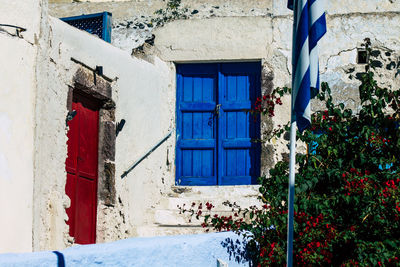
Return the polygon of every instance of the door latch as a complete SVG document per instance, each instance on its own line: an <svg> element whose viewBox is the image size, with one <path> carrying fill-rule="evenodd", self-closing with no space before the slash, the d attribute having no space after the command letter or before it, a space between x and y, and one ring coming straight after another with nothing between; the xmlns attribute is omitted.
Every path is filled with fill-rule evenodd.
<svg viewBox="0 0 400 267"><path fill-rule="evenodd" d="M220 112L221 104L217 104L215 107L214 112L215 115L218 119L220 115Z"/></svg>
<svg viewBox="0 0 400 267"><path fill-rule="evenodd" d="M76 110L71 110L73 111L69 111L66 118L66 126L68 126L68 122L70 121L76 116L77 112Z"/></svg>

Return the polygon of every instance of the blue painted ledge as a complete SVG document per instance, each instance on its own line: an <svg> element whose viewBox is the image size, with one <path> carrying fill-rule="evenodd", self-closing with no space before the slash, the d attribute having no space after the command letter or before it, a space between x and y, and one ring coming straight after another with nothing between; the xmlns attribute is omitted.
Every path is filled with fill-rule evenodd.
<svg viewBox="0 0 400 267"><path fill-rule="evenodd" d="M249 266L249 262L244 262L238 263L234 255L230 255L226 245L227 240L232 240L234 245L237 245L236 240L242 241L243 239L237 235L231 232L223 232L221 233L214 233L194 235L165 236L161 237L141 238L134 238L108 243L89 245L80 245L72 247L59 251L48 251L29 253L20 253L0 254L0 266L4 267L15 266L54 266L58 267L81 266L85 267L92 266L147 266L156 267L177 266L181 267L185 266L196 267L217 266L218 259L225 263L230 267L237 266Z"/></svg>

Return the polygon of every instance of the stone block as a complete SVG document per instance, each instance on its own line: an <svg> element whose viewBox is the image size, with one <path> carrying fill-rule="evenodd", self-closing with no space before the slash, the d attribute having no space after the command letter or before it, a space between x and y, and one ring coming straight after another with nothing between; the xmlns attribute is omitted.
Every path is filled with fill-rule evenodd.
<svg viewBox="0 0 400 267"><path fill-rule="evenodd" d="M98 194L101 201L107 206L114 206L115 204L116 195L115 182L115 163L105 162L104 164L103 175L102 175L98 178L101 179L99 183L99 189L98 187L99 192Z"/></svg>
<svg viewBox="0 0 400 267"><path fill-rule="evenodd" d="M115 124L114 122L106 121L108 122L103 122L101 127L102 129L102 135L101 133L102 138L100 141L101 151L102 155L100 156L105 160L114 161L115 159L115 145L116 139L115 128Z"/></svg>

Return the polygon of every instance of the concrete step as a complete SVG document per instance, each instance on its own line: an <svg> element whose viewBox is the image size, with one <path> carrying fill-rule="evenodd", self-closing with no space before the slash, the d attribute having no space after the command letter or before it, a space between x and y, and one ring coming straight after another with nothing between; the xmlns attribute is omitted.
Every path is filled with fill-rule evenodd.
<svg viewBox="0 0 400 267"><path fill-rule="evenodd" d="M166 198L161 201L158 208L162 209L175 210L179 210L179 208L189 209L193 207L196 211L200 203L202 203L202 210L205 211L207 202L213 205L212 211L221 211L230 210L229 206L222 204L228 199L222 200L224 199L210 198L203 198L199 200L199 198ZM259 206L261 203L258 201L256 196L251 198L247 197L240 197L236 200L231 200L231 204L234 202L242 208L247 208L254 205ZM194 202L195 206L192 206Z"/></svg>
<svg viewBox="0 0 400 267"><path fill-rule="evenodd" d="M148 226L138 227L137 230L137 236L144 237L160 236L173 235L181 235L194 234L198 234L205 233L205 229L199 226L198 227L194 226L189 227L179 226L158 226L154 225L152 226Z"/></svg>
<svg viewBox="0 0 400 267"><path fill-rule="evenodd" d="M163 198L158 207L160 209L175 210L180 208L178 207L189 209L195 202L195 209L202 202L204 211L206 209L205 204L208 202L215 206L214 211L223 211L230 209L222 203L226 201L234 202L243 208L249 207L253 205L261 205L260 201L256 198L259 194L258 190L258 186L251 185L252 186L222 186L186 187L177 187L178 190L174 191L179 193L170 194L168 197Z"/></svg>
<svg viewBox="0 0 400 267"><path fill-rule="evenodd" d="M259 195L258 186L250 185L252 186L215 186L179 187L173 188L172 192L162 199L155 209L154 218L154 225L151 231L170 233L191 233L204 231L200 224L203 222L203 216L196 220L196 216L187 211L182 214L180 210L184 209L188 210L193 209L196 213L201 202L202 204L202 215L210 214L212 217L214 214L232 216L232 208L222 203L228 200L232 203L234 202L242 208L247 208L254 205L261 206L262 204L257 197ZM207 210L206 203L208 202L214 206L211 211ZM147 232L147 230L142 231Z"/></svg>

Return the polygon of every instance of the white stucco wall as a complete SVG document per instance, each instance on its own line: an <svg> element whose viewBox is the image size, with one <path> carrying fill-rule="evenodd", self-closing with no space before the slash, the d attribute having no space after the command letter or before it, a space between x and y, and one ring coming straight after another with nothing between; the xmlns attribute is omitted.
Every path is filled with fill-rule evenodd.
<svg viewBox="0 0 400 267"><path fill-rule="evenodd" d="M290 55L292 18L285 1L269 0L230 1L216 0L183 1L190 15L188 20L176 20L154 30L148 23L155 10L166 6L163 0L73 2L66 0L52 0L50 13L59 17L106 11L114 12L113 46L85 32L80 31L54 18L47 17L47 6L39 1L30 0L20 4L13 3L1 6L4 23L15 24L29 29L20 38L13 36L14 30L0 31L0 58L9 64L0 65L0 77L3 82L0 93L0 209L7 219L0 222L0 251L23 251L62 248L71 244L72 240L68 235L65 208L69 206L69 200L65 193L65 159L67 155L67 130L65 123L68 87L73 85L73 76L78 68L103 66L104 75L112 80L112 98L116 105L116 123L125 118L126 123L116 140L115 174L116 202L114 207L107 206L100 201L98 207L98 242L109 241L127 237L200 232L199 222L188 223L178 212L177 205L210 201L223 213L227 209L219 204L226 199L234 200L243 206L256 205L257 186L197 187L175 186L175 111L176 91L174 62L262 61L262 91L268 91L273 87L290 85L291 64ZM392 54L391 60L397 60L400 48L398 37L400 33L400 2L387 0L353 1L327 1L327 14L328 32L321 42L322 49L320 54L321 80L330 82L336 100L344 102L351 107L357 108L357 80L349 78L348 69L355 68L354 74L364 67L356 64L357 49L365 37L370 37L374 47ZM172 136L122 180L121 175L137 160L170 131ZM267 173L269 164L286 152L285 141L265 147L268 154L263 172ZM288 105L290 99L284 98L284 106L278 107L274 121L264 120L263 128L285 123L289 118ZM399 85L388 73L380 79L382 83L393 88ZM154 45L146 44L143 53L134 50L143 44L154 33Z"/></svg>
<svg viewBox="0 0 400 267"><path fill-rule="evenodd" d="M113 29L112 40L114 45L130 52L142 44L155 33L154 48L148 51L145 44L146 53L155 53L164 60L178 62L224 60L262 59L271 71L275 74L273 80L274 86L289 85L291 68L290 51L292 32L291 28L292 22L291 11L287 9L287 1L272 0L254 1L227 1L217 0L209 1L201 0L195 1L183 0L180 11L188 16L188 20L176 20L156 29L149 23L152 18L156 18L155 11L166 6L163 0L115 2L109 0L97 4L89 0L83 3L65 4L52 1L50 12L55 16L66 16L107 10L113 13ZM323 80L328 81L342 93L341 87L350 88L349 98L356 98L358 81L347 79L343 69L356 67L355 72L362 71L362 66L357 69L356 58L357 49L366 37L371 38L373 45L387 51L398 51L399 42L397 41L399 20L400 2L389 0L353 1L342 0L338 1L325 1L328 26L328 34L322 39L320 61ZM356 108L355 101L347 101L351 107ZM281 121L286 120L288 116L284 116ZM188 10L184 11L185 6Z"/></svg>
<svg viewBox="0 0 400 267"><path fill-rule="evenodd" d="M66 132L65 125L67 89L72 85L72 77L78 65L71 58L93 69L97 66L103 66L104 75L112 79L113 99L116 104L116 121L126 120L125 126L118 136L116 142L116 170L115 185L117 193L117 203L113 209L98 202L98 242L108 241L131 236L149 236L190 232L196 230L202 232L198 222L192 224L193 228L179 228L179 225L187 224L183 217L178 216L177 205L195 201L213 201L216 205L230 196L238 196L238 202L246 206L255 204L257 199L248 197L257 195L257 186L217 187L175 187L175 69L174 64L164 62L156 56L147 57L148 61L135 58L129 54L84 32L78 30L54 18L49 18L50 28L46 43L52 44L42 51L43 60L45 66L38 77L40 85L37 107L38 124L36 136L36 165L35 200L37 204L34 213L34 250L63 247L72 241L68 237L64 209L70 204L64 193L65 184ZM173 132L171 137L124 178L120 176L137 160L169 132ZM48 177L57 177L49 182Z"/></svg>
<svg viewBox="0 0 400 267"><path fill-rule="evenodd" d="M0 5L1 23L19 26L28 29L18 37L14 28L0 26L0 79L1 83L0 88L0 210L1 214L0 227L0 252L26 252L32 250L32 217L34 136L34 107L36 88L35 70L37 47L36 41L40 33L41 4L39 0L27 0L22 3L18 1L3 1Z"/></svg>
<svg viewBox="0 0 400 267"><path fill-rule="evenodd" d="M221 18L217 17L204 20L197 19L189 20L180 20L169 23L163 27L155 30L154 33L156 35L155 46L158 50L163 60L175 62L202 61L245 60L259 60L265 57L268 53L268 49L272 43L272 22L271 18L256 17L244 17L239 19L235 17L227 17Z"/></svg>
<svg viewBox="0 0 400 267"><path fill-rule="evenodd" d="M1 66L1 76L3 83L1 92L0 125L1 209L4 219L0 223L1 233L0 252L18 252L47 249L59 249L71 244L72 240L69 236L65 210L69 205L69 199L65 193L65 161L67 154L66 120L68 87L73 85L73 76L78 68L94 68L98 65L104 66L104 75L112 79L113 99L116 103L116 122L123 118L128 122L117 139L116 156L117 165L116 178L117 203L115 208L106 207L99 201L98 206L98 242L113 240L130 236L137 225L142 225L149 221L147 214L153 203L159 201L158 188L151 185L162 180L158 178L152 180L146 177L150 165L156 162L144 162L146 172L138 168L133 171L143 175L133 180L131 174L123 180L120 176L136 159L170 130L172 130L171 77L170 73L173 66L165 63L155 57L149 62L131 57L131 55L85 32L80 31L54 18L49 17L38 1L31 1L22 8L13 4L2 8L3 13L8 15L4 22L27 28L20 38L15 36L15 30L1 29L0 35L2 48L0 54L2 62L10 62ZM157 178L168 168L154 170ZM71 58L83 63L83 65L73 62Z"/></svg>
<svg viewBox="0 0 400 267"><path fill-rule="evenodd" d="M129 176L122 180L121 175L147 148L168 132L171 127L170 89L169 65L156 58L151 62L133 58L127 53L87 33L76 29L57 19L50 17L48 21L48 32L44 39L40 54L42 66L38 72L39 87L37 105L37 121L35 150L37 159L35 165L35 179L34 244L34 250L61 248L72 242L67 233L65 208L69 206L69 200L65 193L65 159L67 155L65 118L67 111L67 98L68 86L73 87L73 77L78 67L94 69L98 66L103 66L104 75L112 80L112 98L116 104L116 121L126 119L126 125L117 138L116 153L116 179L117 203L115 208L105 207L101 201L98 204L98 242L113 240L129 236L133 225L146 221L144 214L157 197L152 186L145 185L155 183L144 175L133 178ZM76 64L71 58L86 65Z"/></svg>
<svg viewBox="0 0 400 267"><path fill-rule="evenodd" d="M112 41L115 46L134 54L150 59L154 56L171 63L237 61L260 60L263 66L262 89L264 93L274 87L290 86L291 60L292 17L285 1L274 0L254 1L229 1L215 0L183 1L181 6L188 8L186 20L177 20L167 23L162 27L155 28L149 23L155 16L154 11L165 7L165 2L160 0L119 2L107 1L96 3L89 1L83 3L63 4L53 0L50 11L54 16L61 17L106 10L113 13L113 28ZM399 41L395 38L399 35L400 5L398 1L381 0L367 1L359 0L353 1L341 0L339 1L326 1L328 32L321 42L320 64L321 80L330 82L336 100L343 102L350 107L357 109L358 83L356 79L350 79L347 70L354 67L354 73L362 71L363 65L356 65L357 49L366 37L371 38L373 46L384 51L391 51L394 59L400 47ZM130 199L130 212L133 235L144 235L184 233L196 228L179 228L179 225L188 224L178 213L177 206L194 201L211 201L218 204L227 199L241 200L244 206L256 203L257 186L219 187L174 187L174 159L175 141L173 136L127 176ZM129 91L129 98L137 96L138 100L137 107L135 100L126 98L126 92L119 91L119 116L130 116L122 111L126 107L144 114L146 109L157 114L157 109L162 110L159 122L168 129L173 129L175 124L175 70L170 63L162 72L168 85L164 100L163 106L156 108L145 104L147 95L143 92ZM126 137L123 131L119 137L116 162L118 171L128 167L129 158L133 162L164 135L156 130L161 128L148 123L147 116L142 119L134 118L127 119L126 131L133 132L141 141L144 135L156 135L155 141L149 143L133 141ZM287 152L285 141L277 142L273 141L273 146L268 145L265 149L263 173L267 173L272 160L280 159ZM263 123L263 128L286 123L289 119L288 105L290 100L286 97L283 105L277 108L276 117L270 122L267 118ZM153 35L155 35L154 45L144 44L144 54L135 50ZM395 89L396 84L391 77L386 76L382 81ZM137 209L136 203L142 203L140 199L146 199L146 203ZM158 96L153 96L155 103L161 103ZM136 121L135 125L129 124L131 120ZM135 102L135 109L129 104Z"/></svg>
<svg viewBox="0 0 400 267"><path fill-rule="evenodd" d="M145 266L160 267L170 266L217 267L225 266L234 267L242 267L249 266L249 262L238 252L244 249L244 238L231 232L224 232L222 233L215 233L195 235L154 237L150 238L132 238L104 244L100 244L80 246L75 246L64 250L36 252L37 253L0 254L0 265L4 267L27 266L33 267L56 266L81 267L81 266L94 267L100 266L141 267ZM235 246L235 253L230 249L230 245Z"/></svg>

